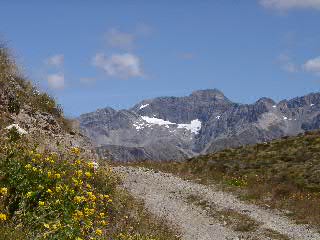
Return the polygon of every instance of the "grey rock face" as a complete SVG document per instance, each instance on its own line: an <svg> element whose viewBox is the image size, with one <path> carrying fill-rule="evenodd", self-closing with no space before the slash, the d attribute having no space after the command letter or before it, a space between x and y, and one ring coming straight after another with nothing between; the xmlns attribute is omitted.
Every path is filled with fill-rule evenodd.
<svg viewBox="0 0 320 240"><path fill-rule="evenodd" d="M224 148L267 141L284 136L293 135L309 130L320 128L320 93L313 93L305 96L283 101L276 103L270 98L262 98L252 104L240 104L232 102L217 89L209 90L194 91L191 95L184 97L161 97L142 101L130 109L117 111L110 108L100 109L95 112L84 114L79 117L80 126L83 131L96 145L101 156L107 157L117 161L150 160L177 160L220 150Z"/></svg>

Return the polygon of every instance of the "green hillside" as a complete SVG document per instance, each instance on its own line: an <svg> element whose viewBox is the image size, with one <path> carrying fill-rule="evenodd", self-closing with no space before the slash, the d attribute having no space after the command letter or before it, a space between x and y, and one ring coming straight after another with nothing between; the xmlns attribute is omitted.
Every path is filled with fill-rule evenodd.
<svg viewBox="0 0 320 240"><path fill-rule="evenodd" d="M64 118L62 110L53 98L45 93L41 93L28 81L22 75L5 47L0 45L0 193L0 240L17 239L68 239L72 240L91 239L145 240L158 239L177 239L174 233L162 222L149 214L144 208L143 204L135 200L126 192L119 188L119 179L105 162L96 159L86 144L78 147L71 146L70 142L87 143L82 135L72 128L71 122Z"/></svg>
<svg viewBox="0 0 320 240"><path fill-rule="evenodd" d="M146 162L141 165L158 169L169 172L207 184L218 183L222 188L234 191L243 199L269 207L279 208L283 210L298 221L313 224L320 228L320 135L320 131L314 131L305 133L295 137L288 137L270 142L230 149L207 155L192 158L184 162L174 162L163 164Z"/></svg>

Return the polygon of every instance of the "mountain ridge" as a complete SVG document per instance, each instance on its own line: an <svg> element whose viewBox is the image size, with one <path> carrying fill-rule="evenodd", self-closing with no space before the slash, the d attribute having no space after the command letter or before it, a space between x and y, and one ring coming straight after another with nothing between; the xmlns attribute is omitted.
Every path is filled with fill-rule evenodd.
<svg viewBox="0 0 320 240"><path fill-rule="evenodd" d="M320 127L320 93L311 93L303 96L277 102L269 98L264 97L251 104L244 104L232 102L218 88L193 91L189 96L177 97L161 97L143 100L128 109L116 110L108 107L89 113L83 114L78 118L81 128L86 135L91 138L104 157L101 148L109 151L106 155L117 161L138 160L180 160L197 155L213 152L226 148L266 141L289 135L295 135L302 132ZM135 160L131 155L127 160L117 147L117 154L113 153L114 145L123 148L128 147L132 152L132 148L142 149L145 154L141 156L141 150Z"/></svg>

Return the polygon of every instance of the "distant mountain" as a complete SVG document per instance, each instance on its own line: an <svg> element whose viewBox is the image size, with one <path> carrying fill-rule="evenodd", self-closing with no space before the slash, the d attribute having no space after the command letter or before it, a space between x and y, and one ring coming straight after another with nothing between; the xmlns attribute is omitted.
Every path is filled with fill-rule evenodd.
<svg viewBox="0 0 320 240"><path fill-rule="evenodd" d="M226 148L267 141L284 136L295 135L305 131L320 128L320 93L314 93L289 100L283 100L278 103L268 98L262 98L252 104L243 104L235 103L226 98L222 92L216 89L198 90L185 97L161 97L142 101L130 109L117 111L111 108L100 109L94 112L84 114L79 117L80 126L83 131L96 145L101 156L117 161L147 160L179 160L201 154L213 152Z"/></svg>

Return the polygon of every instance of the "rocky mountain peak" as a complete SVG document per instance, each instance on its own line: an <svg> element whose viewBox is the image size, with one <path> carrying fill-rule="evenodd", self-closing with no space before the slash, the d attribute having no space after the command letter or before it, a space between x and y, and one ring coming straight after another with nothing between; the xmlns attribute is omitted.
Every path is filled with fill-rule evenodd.
<svg viewBox="0 0 320 240"><path fill-rule="evenodd" d="M216 89L211 89L199 90L192 92L193 93L189 96L199 101L209 101L207 102L221 100L225 101L229 101L224 95L221 91L215 88Z"/></svg>

